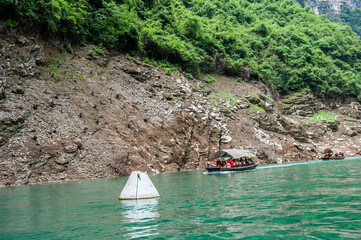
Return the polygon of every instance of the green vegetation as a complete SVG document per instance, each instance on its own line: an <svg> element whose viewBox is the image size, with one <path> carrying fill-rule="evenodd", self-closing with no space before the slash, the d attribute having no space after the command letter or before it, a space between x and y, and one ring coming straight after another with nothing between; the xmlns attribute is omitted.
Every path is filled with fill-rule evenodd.
<svg viewBox="0 0 361 240"><path fill-rule="evenodd" d="M87 53L89 59L97 59L99 55L100 55L104 54L105 50L105 46L104 48L101 42L98 47L93 47L93 49L88 51L88 55ZM130 55L129 57L131 58Z"/></svg>
<svg viewBox="0 0 361 240"><path fill-rule="evenodd" d="M337 114L329 112L324 112L322 111L316 114L315 114L311 117L306 120L307 123L320 122L324 121L329 122L336 122L338 121L337 118L338 117Z"/></svg>
<svg viewBox="0 0 361 240"><path fill-rule="evenodd" d="M252 92L248 99L251 103L258 104L261 102L260 95L260 93L254 92Z"/></svg>
<svg viewBox="0 0 361 240"><path fill-rule="evenodd" d="M350 28L330 21L324 16L318 16L308 7L303 8L291 0L226 0L210 0L206 1L194 0L88 0L40 0L36 1L28 0L15 1L11 0L0 0L0 19L25 24L30 24L45 32L50 32L66 38L72 42L98 44L131 52L127 56L128 60L136 53L182 66L183 70L199 78L201 73L220 72L240 78L258 80L268 84L274 84L280 92L286 94L308 88L317 93L346 94L361 99L361 40ZM351 21L357 22L359 12L354 12Z"/></svg>
<svg viewBox="0 0 361 240"><path fill-rule="evenodd" d="M361 9L359 8L351 9L347 6L344 6L341 10L340 18L342 22L350 26L354 32L356 32L361 38Z"/></svg>
<svg viewBox="0 0 361 240"><path fill-rule="evenodd" d="M67 60L66 59L65 55L61 54L58 55L53 57L51 57L47 58L48 63L51 64L51 63L53 64L57 63L55 64L63 63Z"/></svg>
<svg viewBox="0 0 361 240"><path fill-rule="evenodd" d="M146 63L150 63L149 59L146 57L143 62Z"/></svg>
<svg viewBox="0 0 361 240"><path fill-rule="evenodd" d="M267 97L267 101L270 102L274 102L274 99L270 97Z"/></svg>
<svg viewBox="0 0 361 240"><path fill-rule="evenodd" d="M219 92L217 93L211 93L209 96L209 98L212 103L216 103L218 104L225 101L229 102L230 105L233 106L237 105L237 100L235 95L231 92Z"/></svg>
<svg viewBox="0 0 361 240"><path fill-rule="evenodd" d="M236 98L233 93L229 92L220 92L219 91L218 96L225 100L228 100L231 106L233 106L237 105L237 101Z"/></svg>
<svg viewBox="0 0 361 240"><path fill-rule="evenodd" d="M55 64L49 64L47 68L46 68L49 72L51 74L62 74L62 72L60 66Z"/></svg>
<svg viewBox="0 0 361 240"><path fill-rule="evenodd" d="M215 80L213 77L209 76L208 76L204 78L204 82L208 83L212 83L216 81Z"/></svg>
<svg viewBox="0 0 361 240"><path fill-rule="evenodd" d="M40 72L36 72L34 75L35 78L40 79L41 75L41 73Z"/></svg>
<svg viewBox="0 0 361 240"><path fill-rule="evenodd" d="M59 83L60 81L59 75L64 75L64 72L61 67L62 63L63 63L67 60L66 59L65 55L61 54L58 55L53 57L48 57L45 62L45 64L42 68L49 73L51 81L55 83ZM40 77L40 73L38 76Z"/></svg>
<svg viewBox="0 0 361 240"><path fill-rule="evenodd" d="M345 5L341 6L341 11L340 16L334 15L335 14L330 15L330 20L332 21L339 22L345 24L346 24L351 27L351 29L355 32L360 36L361 36L361 9L356 7L357 8L351 9L347 4L343 4ZM327 4L318 9L320 10L319 13L320 14L328 16L332 9L330 9L331 2L329 3L325 2ZM305 0L296 0L302 7L306 7L305 2L307 1Z"/></svg>
<svg viewBox="0 0 361 240"><path fill-rule="evenodd" d="M51 76L51 81L55 83L59 83L60 81L60 77L59 79L57 75L56 77L56 73L58 75L62 75L63 73L59 65L55 64L51 63L53 64L49 64L45 69L50 72L49 73Z"/></svg>
<svg viewBox="0 0 361 240"><path fill-rule="evenodd" d="M10 29L13 28L17 27L18 25L18 23L16 21L9 19L5 22L5 26Z"/></svg>
<svg viewBox="0 0 361 240"><path fill-rule="evenodd" d="M97 58L97 57L94 51L93 50L89 50L88 54L87 54L90 59L94 59Z"/></svg>
<svg viewBox="0 0 361 240"><path fill-rule="evenodd" d="M104 54L105 50L105 46L104 48L102 43L100 43L98 47L95 48L95 46L93 49L95 52L96 53L99 55L100 55Z"/></svg>
<svg viewBox="0 0 361 240"><path fill-rule="evenodd" d="M133 59L131 55L128 54L130 53L126 53L126 57L128 61L129 59L129 61Z"/></svg>
<svg viewBox="0 0 361 240"><path fill-rule="evenodd" d="M211 94L210 93L208 97L210 101L210 102L214 104L219 104L220 103L220 99L219 98L216 94L212 93Z"/></svg>
<svg viewBox="0 0 361 240"><path fill-rule="evenodd" d="M76 72L73 72L73 74L81 80L84 81L84 77L80 74Z"/></svg>
<svg viewBox="0 0 361 240"><path fill-rule="evenodd" d="M56 77L52 77L51 80L53 83L60 83L60 79Z"/></svg>
<svg viewBox="0 0 361 240"><path fill-rule="evenodd" d="M250 110L256 112L261 113L265 113L265 110L262 108L254 104L251 104L250 106Z"/></svg>
<svg viewBox="0 0 361 240"><path fill-rule="evenodd" d="M167 70L166 68L166 75L171 76L172 74L172 70L168 68Z"/></svg>
<svg viewBox="0 0 361 240"><path fill-rule="evenodd" d="M73 50L70 44L68 44L65 46L65 50L69 53L73 53Z"/></svg>
<svg viewBox="0 0 361 240"><path fill-rule="evenodd" d="M248 97L247 97L249 102L256 106L261 108L267 111L266 102L274 102L274 99L263 94L258 92L252 92L250 96Z"/></svg>
<svg viewBox="0 0 361 240"><path fill-rule="evenodd" d="M336 22L347 25L356 33L361 37L361 11L360 6L356 7L352 9L346 4L344 4L341 8L341 12L339 16L333 14L330 16L330 20ZM332 11L329 7L323 7L319 13L320 14L328 15L329 12ZM298 3L303 7L305 7L305 0L297 0Z"/></svg>

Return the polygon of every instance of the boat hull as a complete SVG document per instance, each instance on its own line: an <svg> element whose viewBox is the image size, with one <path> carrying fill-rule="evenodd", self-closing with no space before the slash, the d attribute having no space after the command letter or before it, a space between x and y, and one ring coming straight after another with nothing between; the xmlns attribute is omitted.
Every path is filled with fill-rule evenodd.
<svg viewBox="0 0 361 240"><path fill-rule="evenodd" d="M255 163L257 164L247 166L239 167L206 167L206 171L207 169L209 172L213 172L230 171L235 171L235 172L248 170L255 169L258 165L258 163Z"/></svg>
<svg viewBox="0 0 361 240"><path fill-rule="evenodd" d="M330 160L342 160L346 157L341 157L343 158L320 158L325 161Z"/></svg>

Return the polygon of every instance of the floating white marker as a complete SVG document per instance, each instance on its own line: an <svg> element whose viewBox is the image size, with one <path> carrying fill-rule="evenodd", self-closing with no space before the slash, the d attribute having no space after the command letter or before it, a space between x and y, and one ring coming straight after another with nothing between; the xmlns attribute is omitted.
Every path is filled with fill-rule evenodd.
<svg viewBox="0 0 361 240"><path fill-rule="evenodd" d="M129 200L138 199L155 198L160 197L160 195L147 174L148 173L137 171L133 171L129 177L121 193L120 192L119 200Z"/></svg>

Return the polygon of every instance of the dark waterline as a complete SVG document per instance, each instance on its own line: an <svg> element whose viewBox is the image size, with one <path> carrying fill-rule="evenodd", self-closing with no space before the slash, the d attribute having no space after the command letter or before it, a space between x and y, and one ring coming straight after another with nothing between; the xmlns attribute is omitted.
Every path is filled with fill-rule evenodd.
<svg viewBox="0 0 361 240"><path fill-rule="evenodd" d="M150 175L151 179L161 195L159 199L131 201L121 201L117 199L127 178L104 179L41 185L0 188L0 239L129 239L133 238L144 239L361 239L361 157L339 161L311 161L307 162L260 166L255 170L249 172L212 174L202 171L195 171Z"/></svg>

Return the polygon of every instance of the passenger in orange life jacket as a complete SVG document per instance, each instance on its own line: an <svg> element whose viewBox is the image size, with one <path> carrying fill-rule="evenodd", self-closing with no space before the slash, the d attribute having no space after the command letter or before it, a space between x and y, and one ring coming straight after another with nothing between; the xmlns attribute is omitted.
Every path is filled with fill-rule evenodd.
<svg viewBox="0 0 361 240"><path fill-rule="evenodd" d="M216 167L216 165L214 161L215 160L212 160L209 165L209 167Z"/></svg>

